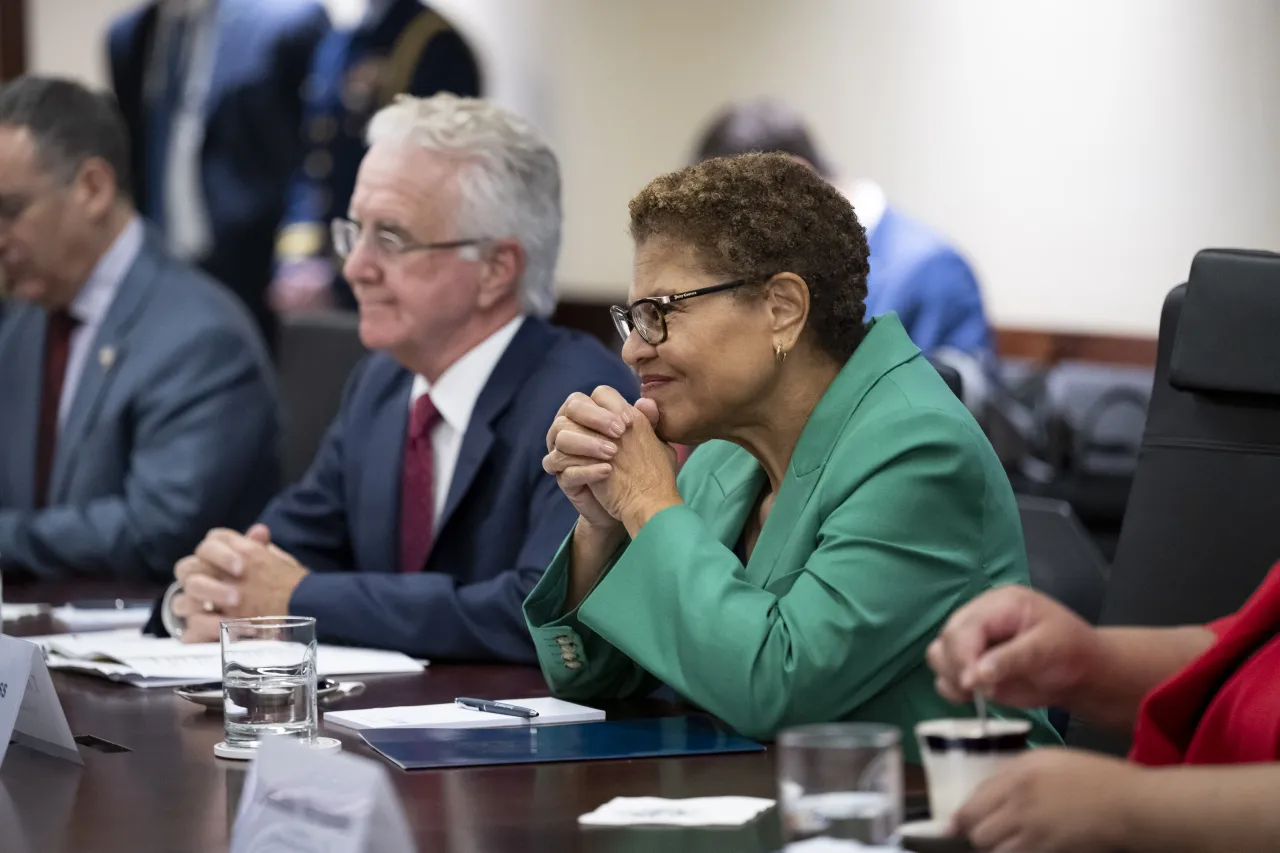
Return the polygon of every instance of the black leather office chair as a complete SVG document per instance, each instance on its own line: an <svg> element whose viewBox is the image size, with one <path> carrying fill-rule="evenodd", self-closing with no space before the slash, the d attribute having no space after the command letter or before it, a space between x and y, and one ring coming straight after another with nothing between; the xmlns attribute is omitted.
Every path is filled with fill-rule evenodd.
<svg viewBox="0 0 1280 853"><path fill-rule="evenodd" d="M1017 499L1027 554L1031 586L1065 605L1091 624L1097 623L1106 588L1109 568L1096 544L1066 501L1036 496L1018 495ZM1063 735L1069 731L1070 717L1063 708L1049 708L1048 713L1051 724Z"/></svg>
<svg viewBox="0 0 1280 853"><path fill-rule="evenodd" d="M1205 249L1195 257L1187 284L1174 289L1166 301L1162 318L1156 377L1139 459L1101 619L1103 624L1170 625L1207 622L1235 611L1251 595L1280 553L1280 254Z"/></svg>
<svg viewBox="0 0 1280 853"><path fill-rule="evenodd" d="M1162 312L1156 374L1138 464L1100 618L1100 624L1166 626L1204 623L1234 612L1252 594L1280 553L1280 254L1234 250L1206 250L1196 254L1187 283L1171 291ZM1127 749L1129 739L1073 728L1069 743L1119 753Z"/></svg>
<svg viewBox="0 0 1280 853"><path fill-rule="evenodd" d="M963 400L963 379L958 369L950 364L934 356L926 356L947 385L957 397Z"/></svg>
<svg viewBox="0 0 1280 853"><path fill-rule="evenodd" d="M298 480L310 465L328 427L340 407L343 389L350 371L368 353L359 340L357 314L344 312L323 312L288 316L281 325L279 340L279 385L284 423L284 439L283 454L285 483Z"/></svg>
<svg viewBox="0 0 1280 853"><path fill-rule="evenodd" d="M1066 501L1036 496L1018 495L1017 499L1027 552L1031 586L1065 605L1091 624L1097 624L1107 586L1109 567L1098 547Z"/></svg>

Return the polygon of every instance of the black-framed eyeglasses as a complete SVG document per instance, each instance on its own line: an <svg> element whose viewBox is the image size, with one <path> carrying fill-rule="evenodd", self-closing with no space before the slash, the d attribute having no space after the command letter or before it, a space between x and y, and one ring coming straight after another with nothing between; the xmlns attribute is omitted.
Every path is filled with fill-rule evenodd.
<svg viewBox="0 0 1280 853"><path fill-rule="evenodd" d="M610 312L616 328L624 341L628 339L632 330L636 330L647 344L656 345L665 341L667 334L666 315L671 311L674 304L688 299L740 287L748 283L748 278L718 284L670 295L640 298L628 306L611 306Z"/></svg>
<svg viewBox="0 0 1280 853"><path fill-rule="evenodd" d="M449 241L424 243L414 241L390 230L384 229L377 229L367 232L372 250L383 257L389 257L422 251L458 249L477 246L488 241L483 238L472 238ZM365 230L362 225L344 218L334 218L331 223L331 234L334 251L340 258L345 259L352 253Z"/></svg>

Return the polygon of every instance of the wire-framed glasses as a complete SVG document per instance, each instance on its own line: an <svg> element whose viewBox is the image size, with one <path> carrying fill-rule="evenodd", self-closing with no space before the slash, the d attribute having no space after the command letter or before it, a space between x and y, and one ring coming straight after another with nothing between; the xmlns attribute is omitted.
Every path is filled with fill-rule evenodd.
<svg viewBox="0 0 1280 853"><path fill-rule="evenodd" d="M344 218L334 218L331 223L331 234L334 250L340 258L345 259L353 252L362 235L366 235L374 252L384 257L390 257L421 251L458 249L477 246L486 241L482 238L472 238L438 242L418 242L388 229L377 229L368 231L360 224Z"/></svg>

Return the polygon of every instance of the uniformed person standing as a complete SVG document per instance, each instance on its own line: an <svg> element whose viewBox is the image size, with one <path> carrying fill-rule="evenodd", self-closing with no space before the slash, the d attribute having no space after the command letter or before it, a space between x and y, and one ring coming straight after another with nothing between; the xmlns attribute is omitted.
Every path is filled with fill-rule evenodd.
<svg viewBox="0 0 1280 853"><path fill-rule="evenodd" d="M345 216L365 148L363 136L369 118L401 92L425 96L444 91L470 97L481 96L481 73L471 48L445 18L418 0L371 0L358 26L334 31L318 47L306 90L302 130L306 151L302 166L292 182L276 250L277 272L271 287L271 303L277 311L356 307L349 287L340 275L329 238L329 223L334 216Z"/></svg>

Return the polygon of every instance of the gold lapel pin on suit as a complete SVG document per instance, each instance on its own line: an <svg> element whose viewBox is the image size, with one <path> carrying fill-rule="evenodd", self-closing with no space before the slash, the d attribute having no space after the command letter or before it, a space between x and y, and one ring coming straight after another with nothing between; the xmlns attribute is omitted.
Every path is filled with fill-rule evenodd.
<svg viewBox="0 0 1280 853"><path fill-rule="evenodd" d="M109 346L104 346L99 350L98 359L100 366L105 370L111 368L115 361L116 357L116 351L115 347Z"/></svg>

